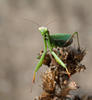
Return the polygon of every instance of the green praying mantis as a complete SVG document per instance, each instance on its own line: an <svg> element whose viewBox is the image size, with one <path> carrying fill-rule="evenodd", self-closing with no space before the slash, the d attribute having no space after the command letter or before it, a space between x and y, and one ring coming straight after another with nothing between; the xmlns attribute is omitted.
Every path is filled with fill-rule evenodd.
<svg viewBox="0 0 92 100"><path fill-rule="evenodd" d="M57 56L53 50L53 48L60 47L66 47L72 44L74 35L76 35L77 37L78 47L80 50L79 38L78 37L78 32L74 32L73 34L61 33L59 33L51 35L50 36L49 31L47 27L39 27L39 30L43 38L44 44L44 51L36 67L34 73L33 78L32 82L33 81L34 84L35 80L36 73L42 65L44 58L47 52L47 46L49 50L52 55L55 59L57 63L61 65L61 67L64 67L69 77L70 77L70 73L67 68L63 61Z"/></svg>

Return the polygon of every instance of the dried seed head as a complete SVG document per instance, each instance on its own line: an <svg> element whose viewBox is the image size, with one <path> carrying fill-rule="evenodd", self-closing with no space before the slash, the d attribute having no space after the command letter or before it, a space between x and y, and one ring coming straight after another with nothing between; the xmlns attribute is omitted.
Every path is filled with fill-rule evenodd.
<svg viewBox="0 0 92 100"><path fill-rule="evenodd" d="M43 62L43 64L47 65L48 67L47 71L44 74L43 72L42 79L43 93L39 96L38 100L66 100L67 95L69 95L69 93L71 90L75 90L79 88L79 87L74 81L70 81L70 80L67 74L66 75L66 71L65 68L64 68L56 62L56 61L49 51L47 51L47 53ZM57 47L59 48L54 48L53 50L57 55L66 65L66 66L71 74L72 75L78 72L82 71L86 69L85 65L83 65L80 63L85 55L85 50L81 49L79 50L75 48L69 47L61 48ZM43 53L40 53L40 58L42 54ZM69 99L71 99L70 97Z"/></svg>
<svg viewBox="0 0 92 100"><path fill-rule="evenodd" d="M68 87L70 90L74 90L79 88L79 86L77 86L77 84L73 81L72 81L68 84Z"/></svg>
<svg viewBox="0 0 92 100"><path fill-rule="evenodd" d="M54 81L55 75L53 71L50 70L52 69L50 69L48 70L44 73L42 77L42 83L43 81L42 85L43 83L43 89L48 92L54 92L55 86L55 79Z"/></svg>

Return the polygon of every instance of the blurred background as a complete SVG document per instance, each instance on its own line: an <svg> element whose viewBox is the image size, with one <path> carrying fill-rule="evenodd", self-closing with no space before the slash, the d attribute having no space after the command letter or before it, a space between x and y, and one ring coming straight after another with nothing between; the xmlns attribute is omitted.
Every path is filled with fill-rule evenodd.
<svg viewBox="0 0 92 100"><path fill-rule="evenodd" d="M41 91L42 91L41 86L41 80L40 76L46 66L41 68L38 72L36 78L36 82L33 86L32 84L32 80L33 72L38 61L36 58L37 54L43 49L43 40L39 31L38 30L38 26L33 21L43 26L47 26L50 31L50 33L72 33L76 31L78 31L79 32L80 42L82 48L86 48L87 53L82 63L86 65L87 69L86 71L77 74L73 76L73 79L80 85L80 89L77 92L77 94L83 95L85 94L92 95L92 69L91 65L92 53L91 55L92 49L92 44L91 46L92 40L92 1L90 0L0 0L0 100L33 100L34 97L40 95ZM74 38L74 39L76 43L76 39ZM75 42L74 44L76 46L77 46Z"/></svg>

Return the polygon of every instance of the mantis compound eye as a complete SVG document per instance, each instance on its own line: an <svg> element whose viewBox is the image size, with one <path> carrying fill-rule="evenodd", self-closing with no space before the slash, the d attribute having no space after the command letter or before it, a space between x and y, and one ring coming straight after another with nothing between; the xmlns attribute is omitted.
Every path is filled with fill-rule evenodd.
<svg viewBox="0 0 92 100"><path fill-rule="evenodd" d="M48 30L47 27L39 27L39 30L43 36Z"/></svg>
<svg viewBox="0 0 92 100"><path fill-rule="evenodd" d="M46 37L47 37L46 33L45 36Z"/></svg>

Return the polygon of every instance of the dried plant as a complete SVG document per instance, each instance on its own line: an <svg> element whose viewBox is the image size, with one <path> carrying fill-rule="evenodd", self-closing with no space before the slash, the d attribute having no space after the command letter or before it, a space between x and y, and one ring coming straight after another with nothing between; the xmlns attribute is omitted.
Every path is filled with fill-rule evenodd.
<svg viewBox="0 0 92 100"><path fill-rule="evenodd" d="M37 98L34 99L37 100L66 100L68 97L68 99L72 99L72 96L68 93L72 90L75 90L79 88L79 86L70 78L68 76L65 70L62 66L58 64L50 53L49 51L48 51L43 62L43 64L47 65L48 67L48 69L43 73L42 78L42 83L43 91L41 95ZM85 49L80 49L74 48L70 46L71 47L60 48L56 48L52 50L58 55L58 56L66 65L71 75L71 76L78 72L83 71L86 69L85 65L81 64L81 62L83 59L85 55L86 54ZM41 56L43 51L41 51L39 55L40 58ZM73 98L74 100L76 99L74 98Z"/></svg>

